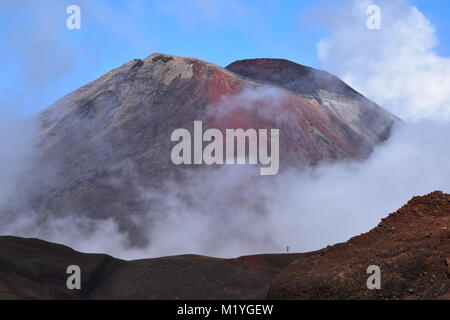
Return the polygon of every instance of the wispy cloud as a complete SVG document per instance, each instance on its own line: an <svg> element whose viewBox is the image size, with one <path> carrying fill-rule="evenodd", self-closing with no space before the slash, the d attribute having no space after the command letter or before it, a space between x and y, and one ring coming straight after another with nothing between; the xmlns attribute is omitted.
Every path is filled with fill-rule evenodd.
<svg viewBox="0 0 450 320"><path fill-rule="evenodd" d="M435 48L439 44L433 25L418 9L403 0L390 1L372 0L340 2L342 6L328 8L333 14L333 18L324 21L331 35L319 41L317 46L320 59L325 69L338 75L359 91L371 98L392 112L406 120L430 119L441 120L450 120L450 58L437 55ZM366 26L366 9L371 4L376 4L381 8L382 24L380 30L369 30Z"/></svg>

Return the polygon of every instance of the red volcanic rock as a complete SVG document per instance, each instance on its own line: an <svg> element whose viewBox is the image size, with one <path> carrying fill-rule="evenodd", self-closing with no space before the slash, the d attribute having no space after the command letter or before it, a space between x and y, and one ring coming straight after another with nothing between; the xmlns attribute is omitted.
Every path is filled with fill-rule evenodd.
<svg viewBox="0 0 450 320"><path fill-rule="evenodd" d="M368 233L353 238L347 242L329 247L297 260L279 274L272 284L269 294L270 299L450 299L450 275L448 268L450 257L450 195L438 191L426 196L413 198L408 204L382 221L378 226ZM366 284L368 277L367 268L372 265L380 266L381 273L381 290L368 290Z"/></svg>
<svg viewBox="0 0 450 320"><path fill-rule="evenodd" d="M363 158L367 156L375 145L385 140L389 135L392 125L397 119L375 104L367 99L336 77L326 72L280 59L252 59L236 61L225 68L247 79L261 84L268 85L289 91L289 95L284 96L281 103L281 108L287 119L280 124L286 148L290 150L298 150L297 156L292 158L294 163L300 158L303 163L314 164L323 160L337 160L345 158Z"/></svg>

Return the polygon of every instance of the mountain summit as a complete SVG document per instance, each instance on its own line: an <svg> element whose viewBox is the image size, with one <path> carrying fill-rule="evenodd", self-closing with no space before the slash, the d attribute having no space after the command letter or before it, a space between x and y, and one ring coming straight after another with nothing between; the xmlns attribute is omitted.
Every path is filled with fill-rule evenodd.
<svg viewBox="0 0 450 320"><path fill-rule="evenodd" d="M302 94L316 94L321 90L340 95L357 97L358 93L338 78L326 72L305 66L283 59L271 59L263 58L261 59L251 59L235 61L225 68L248 79L259 82L282 87L288 90Z"/></svg>
<svg viewBox="0 0 450 320"><path fill-rule="evenodd" d="M367 158L374 147L388 138L392 127L399 119L364 97L333 75L285 60L261 59L237 61L224 68L197 59L176 57L164 54L154 54L143 60L133 60L66 96L35 116L41 127L36 140L37 155L33 159L38 168L27 178L23 191L27 196L27 205L45 221L50 217L74 214L99 219L113 219L119 222L121 229L140 239L140 225L132 217L137 214L152 212L158 217L160 208L151 204L148 199L142 199L142 190L159 189L170 179L181 179L184 174L183 167L175 166L171 161L171 133L178 128L192 129L194 120L202 120L206 128L231 129L244 128L265 129L278 128L280 132L280 170L317 164L324 161Z"/></svg>

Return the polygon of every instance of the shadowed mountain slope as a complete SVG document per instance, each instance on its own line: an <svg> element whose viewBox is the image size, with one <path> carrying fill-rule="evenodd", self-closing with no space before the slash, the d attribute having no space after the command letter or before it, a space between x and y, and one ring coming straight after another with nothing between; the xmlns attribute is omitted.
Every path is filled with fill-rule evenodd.
<svg viewBox="0 0 450 320"><path fill-rule="evenodd" d="M287 255L264 255L244 257L233 259L221 259L190 255L131 261L119 260L106 255L82 254L67 247L35 239L27 239L11 237L0 237L0 299L265 299L271 281L278 272L299 256L295 254ZM69 265L78 265L81 269L81 290L68 290L66 284L67 277L66 270Z"/></svg>

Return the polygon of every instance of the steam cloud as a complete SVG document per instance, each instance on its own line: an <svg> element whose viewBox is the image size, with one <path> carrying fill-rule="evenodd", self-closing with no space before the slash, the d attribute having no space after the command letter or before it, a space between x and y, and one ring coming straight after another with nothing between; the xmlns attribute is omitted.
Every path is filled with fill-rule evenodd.
<svg viewBox="0 0 450 320"><path fill-rule="evenodd" d="M13 217L0 214L0 233L37 237L69 245L81 251L104 252L123 258L138 258L187 253L194 253L225 257L266 252L284 252L287 246L298 252L314 250L349 238L372 228L389 213L397 209L413 196L437 190L450 191L449 147L450 127L449 58L438 56L432 49L437 40L430 22L415 8L402 1L379 2L383 18L381 31L366 30L365 2L346 2L346 10L336 10L334 20L330 22L330 36L318 43L319 55L326 69L343 78L351 85L407 121L397 127L389 141L376 149L368 161L325 165L304 171L284 172L274 177L260 177L257 168L236 166L225 166L220 169L192 172L189 179L181 185L169 180L170 194L151 190L142 190L142 197L152 197L163 203L167 214L159 218L151 229L149 246L144 248L129 248L126 237L112 220L98 222L75 215L51 221L41 228L36 228L36 216L31 212ZM3 157L14 165L26 156L27 139L23 143L24 148L11 149L5 135L1 135L0 145ZM2 158L0 202L12 191L16 169L10 171ZM144 217L138 222L142 226L150 226L150 217Z"/></svg>

